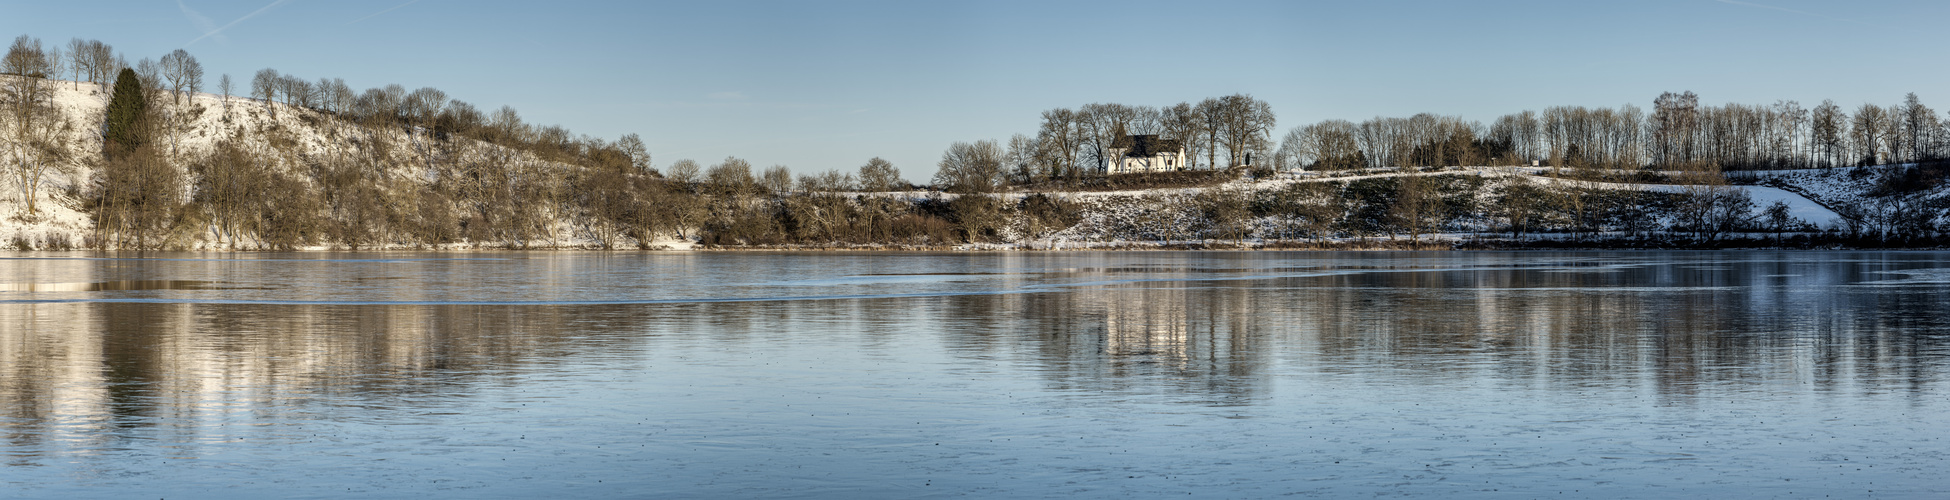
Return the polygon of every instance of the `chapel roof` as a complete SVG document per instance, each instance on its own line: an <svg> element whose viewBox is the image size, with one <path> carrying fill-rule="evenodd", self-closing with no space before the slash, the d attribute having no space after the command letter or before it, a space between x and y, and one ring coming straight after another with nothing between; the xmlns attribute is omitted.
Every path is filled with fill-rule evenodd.
<svg viewBox="0 0 1950 500"><path fill-rule="evenodd" d="M1125 150L1124 156L1133 157L1152 157L1167 153L1175 153L1183 149L1180 141L1175 139L1160 139L1158 135L1144 134L1146 135L1125 135L1114 140L1110 147Z"/></svg>

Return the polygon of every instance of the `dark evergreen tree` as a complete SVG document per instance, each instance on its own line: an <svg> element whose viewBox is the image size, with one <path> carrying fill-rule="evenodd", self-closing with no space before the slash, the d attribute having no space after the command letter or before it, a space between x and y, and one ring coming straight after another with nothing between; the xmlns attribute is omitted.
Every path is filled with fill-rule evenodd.
<svg viewBox="0 0 1950 500"><path fill-rule="evenodd" d="M111 157L133 150L140 145L142 141L140 128L147 110L141 82L134 69L124 68L117 77L105 115L104 132L104 156Z"/></svg>

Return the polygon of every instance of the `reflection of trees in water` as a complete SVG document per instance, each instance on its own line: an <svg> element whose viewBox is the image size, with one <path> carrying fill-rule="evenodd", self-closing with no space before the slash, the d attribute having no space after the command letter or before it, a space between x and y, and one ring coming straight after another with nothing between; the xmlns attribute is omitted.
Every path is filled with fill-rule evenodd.
<svg viewBox="0 0 1950 500"><path fill-rule="evenodd" d="M1248 308L1245 290L1219 294L1209 290L1191 291L1179 283L1158 283L1143 287L1091 287L1052 293L947 297L943 329L951 338L951 348L970 356L992 355L1018 349L1030 356L1056 389L1065 391L1168 392L1191 395L1199 402L1214 404L1242 404L1261 389L1265 351L1259 344L1266 326Z"/></svg>
<svg viewBox="0 0 1950 500"><path fill-rule="evenodd" d="M1365 274L1291 280L1289 317L1299 323L1286 333L1319 344L1317 363L1357 370L1378 366L1393 368L1400 376L1433 380L1464 375L1492 377L1507 383L1574 386L1646 383L1663 395L1687 397L1704 385L1804 379L1819 385L1879 385L1899 379L1919 384L1929 381L1931 367L1941 365L1926 352L1946 345L1939 332L1950 312L1940 307L1942 293L1918 294L1913 290L1832 287L1872 278L1851 265L1757 263L1658 265L1602 272L1476 271Z"/></svg>
<svg viewBox="0 0 1950 500"><path fill-rule="evenodd" d="M1851 287L1846 284L1887 278L1863 272L1865 267L1816 261L1665 264L1610 269L1377 272L1248 282L1159 282L1020 295L945 297L941 329L953 339L950 348L979 354L1007 351L1015 341L1033 346L1042 369L1064 390L1184 391L1221 401L1252 397L1274 358L1299 369L1338 372L1409 383L1446 383L1460 379L1536 387L1640 386L1680 402L1695 397L1703 387L1791 381L1829 390L1918 390L1940 377L1950 338L1939 334L1950 322L1944 293L1910 289Z"/></svg>
<svg viewBox="0 0 1950 500"><path fill-rule="evenodd" d="M85 433L76 433L77 428L92 423L74 416L97 416L107 414L106 370L101 361L106 351L101 336L89 334L87 326L94 323L93 309L69 304L0 307L0 413L0 435L9 449L34 449L47 440L81 441L89 438ZM26 458L14 452L16 458Z"/></svg>
<svg viewBox="0 0 1950 500"><path fill-rule="evenodd" d="M0 304L0 441L29 450L48 440L113 439L112 426L192 425L202 415L226 411L309 411L330 405L439 406L485 384L510 383L564 361L630 354L655 334L658 349L788 346L795 341L854 346L869 356L905 356L915 337L937 338L952 357L1019 359L1058 391L1160 394L1200 404L1242 404L1264 395L1277 362L1282 372L1351 374L1378 383L1452 383L1457 380L1540 387L1633 386L1684 402L1706 387L1786 382L1830 392L1921 391L1943 378L1950 320L1945 286L1873 287L1848 284L1894 278L1869 271L1923 265L1912 262L1849 264L1814 261L1660 264L1616 269L1409 271L1250 281L1160 282L1054 289L1041 293L885 299L588 306L369 306L94 303ZM1143 267L1131 272L1152 278L1174 271Z"/></svg>
<svg viewBox="0 0 1950 500"><path fill-rule="evenodd" d="M629 348L651 308L610 306L342 306L115 303L0 305L0 426L11 446L31 447L48 439L113 439L104 428L171 426L154 432L195 432L203 417L227 411L313 411L317 405L440 406L444 399L466 398L470 388L546 368L553 360L598 349Z"/></svg>

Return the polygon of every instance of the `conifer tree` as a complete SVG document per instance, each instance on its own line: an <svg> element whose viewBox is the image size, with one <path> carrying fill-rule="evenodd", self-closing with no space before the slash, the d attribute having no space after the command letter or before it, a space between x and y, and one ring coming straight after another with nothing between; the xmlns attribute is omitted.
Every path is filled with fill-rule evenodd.
<svg viewBox="0 0 1950 500"><path fill-rule="evenodd" d="M105 115L104 155L111 157L117 154L133 150L140 145L141 140L139 128L146 112L146 102L140 80L133 69L124 68L117 77Z"/></svg>

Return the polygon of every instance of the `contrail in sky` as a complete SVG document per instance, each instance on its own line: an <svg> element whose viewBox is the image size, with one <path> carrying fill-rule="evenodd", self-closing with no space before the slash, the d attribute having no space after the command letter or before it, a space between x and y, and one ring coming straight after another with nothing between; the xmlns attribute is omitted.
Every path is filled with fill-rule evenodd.
<svg viewBox="0 0 1950 500"><path fill-rule="evenodd" d="M387 13L419 2L421 0L412 0L401 4L375 13L352 21L346 24L349 25Z"/></svg>
<svg viewBox="0 0 1950 500"><path fill-rule="evenodd" d="M253 17L254 17L280 4L286 3L291 0L278 0L274 2L222 26L208 32L184 44L185 47L195 43L205 38L218 35L223 31Z"/></svg>
<svg viewBox="0 0 1950 500"><path fill-rule="evenodd" d="M182 0L178 0L179 7L191 23L200 31L207 34L216 31L216 25L207 17L187 6ZM226 38L219 34L214 37L218 42L227 42Z"/></svg>

